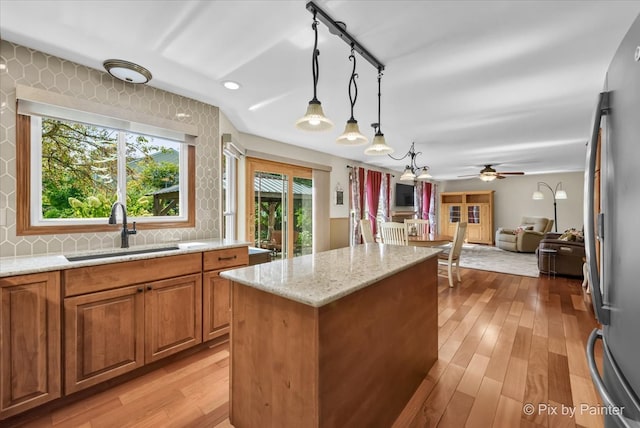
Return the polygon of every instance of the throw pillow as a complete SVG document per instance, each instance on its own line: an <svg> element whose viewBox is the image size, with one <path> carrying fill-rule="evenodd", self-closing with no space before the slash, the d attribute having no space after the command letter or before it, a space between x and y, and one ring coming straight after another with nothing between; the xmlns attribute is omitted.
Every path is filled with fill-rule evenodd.
<svg viewBox="0 0 640 428"><path fill-rule="evenodd" d="M557 239L561 240L566 241L573 241L582 242L584 238L583 239L583 235L582 231L579 231L574 228L572 228L565 230L565 232Z"/></svg>
<svg viewBox="0 0 640 428"><path fill-rule="evenodd" d="M533 226L529 225L520 225L515 229L515 233L518 234L519 234L525 231L526 230L533 230Z"/></svg>

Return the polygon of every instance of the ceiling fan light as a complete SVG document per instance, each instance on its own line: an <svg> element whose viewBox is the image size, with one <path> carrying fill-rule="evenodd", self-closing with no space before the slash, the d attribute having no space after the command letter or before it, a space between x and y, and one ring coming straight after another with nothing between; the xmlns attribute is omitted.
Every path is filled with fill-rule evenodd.
<svg viewBox="0 0 640 428"><path fill-rule="evenodd" d="M365 149L364 154L368 155L377 156L392 154L395 151L391 147L387 145L382 133L378 132L375 136L371 145Z"/></svg>
<svg viewBox="0 0 640 428"><path fill-rule="evenodd" d="M433 177L429 174L428 169L427 167L423 167L421 172L417 177L417 179L428 179Z"/></svg>
<svg viewBox="0 0 640 428"><path fill-rule="evenodd" d="M532 197L533 200L540 200L544 199L544 196L542 192L538 190L533 192ZM565 195L566 197L566 194Z"/></svg>
<svg viewBox="0 0 640 428"><path fill-rule="evenodd" d="M333 123L324 114L320 101L316 100L310 101L305 115L296 122L296 128L307 131L325 131L333 128Z"/></svg>
<svg viewBox="0 0 640 428"><path fill-rule="evenodd" d="M416 179L416 176L412 170L409 166L407 166L404 171L400 178L400 181L412 181Z"/></svg>
<svg viewBox="0 0 640 428"><path fill-rule="evenodd" d="M336 141L338 144L347 145L361 145L366 144L369 142L367 137L360 132L358 124L356 120L349 120L346 125L343 134L338 137Z"/></svg>
<svg viewBox="0 0 640 428"><path fill-rule="evenodd" d="M483 181L488 182L495 180L497 177L497 175L493 174L482 173L479 178Z"/></svg>

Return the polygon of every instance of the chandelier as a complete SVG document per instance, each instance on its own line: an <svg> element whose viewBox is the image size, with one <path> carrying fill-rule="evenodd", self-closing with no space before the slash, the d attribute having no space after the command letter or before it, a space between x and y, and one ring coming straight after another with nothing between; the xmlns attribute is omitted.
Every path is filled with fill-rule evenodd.
<svg viewBox="0 0 640 428"><path fill-rule="evenodd" d="M400 161L404 159L409 158L409 162L400 178L401 181L411 181L429 179L433 177L428 173L429 167L425 165L421 166L416 163L417 156L422 154L422 152L415 152L415 143L413 142L408 152L403 156L399 158L396 158L390 155L389 155L392 159Z"/></svg>

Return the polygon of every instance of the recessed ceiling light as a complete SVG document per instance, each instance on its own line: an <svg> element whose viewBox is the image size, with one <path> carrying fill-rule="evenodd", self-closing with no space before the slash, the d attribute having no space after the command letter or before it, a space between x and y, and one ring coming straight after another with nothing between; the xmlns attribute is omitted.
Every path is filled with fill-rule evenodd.
<svg viewBox="0 0 640 428"><path fill-rule="evenodd" d="M7 67L5 63L0 63L0 70L6 70Z"/></svg>
<svg viewBox="0 0 640 428"><path fill-rule="evenodd" d="M123 81L130 83L143 84L148 82L152 77L151 72L145 68L137 64L128 61L116 59L111 59L104 61L103 66L111 75Z"/></svg>
<svg viewBox="0 0 640 428"><path fill-rule="evenodd" d="M234 81L224 81L223 84L225 88L232 90L237 90L240 88L240 84Z"/></svg>
<svg viewBox="0 0 640 428"><path fill-rule="evenodd" d="M176 113L175 116L177 118L190 118L191 116L190 114L186 113Z"/></svg>

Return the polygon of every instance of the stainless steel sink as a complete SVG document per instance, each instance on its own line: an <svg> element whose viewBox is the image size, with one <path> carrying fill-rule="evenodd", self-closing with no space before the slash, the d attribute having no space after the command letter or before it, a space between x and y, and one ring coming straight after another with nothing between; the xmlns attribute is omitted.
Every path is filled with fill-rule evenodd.
<svg viewBox="0 0 640 428"><path fill-rule="evenodd" d="M73 256L65 256L66 259L71 262L76 261L80 261L96 259L108 258L124 256L140 254L143 254L160 252L176 250L181 249L177 246L170 246L168 247L162 247L145 249L120 251L116 252L83 255Z"/></svg>

